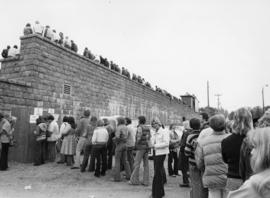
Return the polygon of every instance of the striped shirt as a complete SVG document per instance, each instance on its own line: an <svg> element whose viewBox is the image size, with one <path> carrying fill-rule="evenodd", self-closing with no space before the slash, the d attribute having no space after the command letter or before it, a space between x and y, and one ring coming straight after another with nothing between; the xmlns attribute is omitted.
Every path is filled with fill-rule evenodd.
<svg viewBox="0 0 270 198"><path fill-rule="evenodd" d="M188 158L189 160L189 164L193 166L196 166L195 156L194 154L196 149L197 143L197 139L199 135L200 131L195 130L191 132L192 133L188 135L185 148L185 154Z"/></svg>

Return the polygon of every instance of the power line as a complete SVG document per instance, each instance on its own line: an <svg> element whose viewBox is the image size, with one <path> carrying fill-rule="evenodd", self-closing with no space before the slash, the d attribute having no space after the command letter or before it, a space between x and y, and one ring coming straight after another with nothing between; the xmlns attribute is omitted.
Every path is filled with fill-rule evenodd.
<svg viewBox="0 0 270 198"><path fill-rule="evenodd" d="M217 109L220 109L220 104L221 106L220 100L220 96L221 98L222 94L215 94L215 95L217 98Z"/></svg>

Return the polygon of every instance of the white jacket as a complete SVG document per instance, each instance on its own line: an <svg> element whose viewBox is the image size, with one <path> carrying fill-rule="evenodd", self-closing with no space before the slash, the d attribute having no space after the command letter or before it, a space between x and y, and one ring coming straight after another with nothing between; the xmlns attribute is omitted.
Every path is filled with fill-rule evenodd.
<svg viewBox="0 0 270 198"><path fill-rule="evenodd" d="M154 131L151 136L151 142L155 151L155 155L164 155L169 154L169 143L170 141L169 132L161 127L160 127L158 131Z"/></svg>

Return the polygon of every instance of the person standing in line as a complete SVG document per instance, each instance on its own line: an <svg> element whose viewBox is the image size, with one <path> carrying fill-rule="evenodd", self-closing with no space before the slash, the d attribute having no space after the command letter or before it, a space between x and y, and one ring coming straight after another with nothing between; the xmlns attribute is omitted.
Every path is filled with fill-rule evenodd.
<svg viewBox="0 0 270 198"><path fill-rule="evenodd" d="M75 123L75 119L72 117L65 117L67 118L63 119L64 123L63 127L61 127L61 133L63 137L63 140L60 153L62 154L60 155L65 156L62 158L66 160L63 161L63 163L66 162L67 166L72 166L73 162L73 157L75 154L76 145L75 136L75 127L76 129Z"/></svg>
<svg viewBox="0 0 270 198"><path fill-rule="evenodd" d="M0 171L4 171L8 169L8 154L10 143L10 138L12 135L12 130L11 125L7 119L5 119L3 114L1 112L0 115L0 138L1 144L2 150L1 148L0 165Z"/></svg>
<svg viewBox="0 0 270 198"><path fill-rule="evenodd" d="M201 124L200 120L196 118L192 118L191 120L190 118L190 126L192 130L190 134L188 135L185 148L185 154L188 158L189 162L189 166L190 180L191 188L190 197L193 198L207 198L208 196L208 189L203 187L202 178L202 174L200 170L198 168L196 164L195 157L195 152L197 145L197 139L200 133Z"/></svg>
<svg viewBox="0 0 270 198"><path fill-rule="evenodd" d="M148 186L149 184L149 166L148 155L150 147L149 143L151 139L150 127L146 126L146 120L145 116L139 116L138 118L138 122L139 124L137 128L136 140L135 149L136 147L136 152L134 168L130 179L129 184L134 185L139 185L141 184L139 178L139 173L141 161L143 160L144 171L143 176L143 180L142 185Z"/></svg>
<svg viewBox="0 0 270 198"><path fill-rule="evenodd" d="M38 166L41 165L45 163L46 155L46 135L47 127L48 127L46 122L42 116L38 116L40 117L36 120L36 128L34 132L34 133L36 140L35 144L34 161L34 166Z"/></svg>
<svg viewBox="0 0 270 198"><path fill-rule="evenodd" d="M231 134L225 132L226 127L226 123L225 118L222 114L218 114L210 118L209 125L213 129L213 133L203 139L197 146L195 158L196 158L197 165L200 170L204 172L203 175L203 184L205 188L208 188L209 192L209 198L227 198L227 191L225 190L227 178L227 165L223 161L221 153L221 141L225 138Z"/></svg>
<svg viewBox="0 0 270 198"><path fill-rule="evenodd" d="M125 119L122 117L120 117L116 120L118 120L118 125L116 129L114 140L116 145L115 152L115 158L114 177L114 181L118 182L121 181L121 176L120 172L121 166L121 162L123 163L126 174L126 179L129 180L130 178L130 173L131 175L129 164L127 160L127 148L126 144L128 135L128 130L125 124Z"/></svg>
<svg viewBox="0 0 270 198"><path fill-rule="evenodd" d="M103 120L98 120L97 122L97 126L94 131L93 133L92 140L92 148L93 152L92 152L96 161L96 165L95 172L94 176L97 177L104 176L106 175L107 165L107 142L109 138L108 132L104 126L104 124ZM101 167L100 165L101 163Z"/></svg>
<svg viewBox="0 0 270 198"><path fill-rule="evenodd" d="M47 139L48 147L47 153L47 157L48 161L53 162L55 161L56 157L56 142L59 138L59 127L53 115L49 115L47 118L48 122L48 129L47 129L50 135Z"/></svg>
<svg viewBox="0 0 270 198"><path fill-rule="evenodd" d="M85 110L82 118L79 120L78 125L75 131L76 136L80 138L79 139L76 148L75 162L71 169L80 169L80 158L82 150L83 150L86 139L87 133L87 129L90 122L90 110Z"/></svg>
<svg viewBox="0 0 270 198"><path fill-rule="evenodd" d="M97 126L97 121L98 121L97 117L93 116L92 116L90 120L90 123L87 128L87 132L86 139L84 147L84 153L83 160L81 166L81 172L85 172L85 170L88 164L89 159L89 155L90 157L89 167L88 170L89 172L93 172L95 169L95 160L92 149L92 139L93 133L95 129ZM91 157L90 155L91 153Z"/></svg>
<svg viewBox="0 0 270 198"><path fill-rule="evenodd" d="M161 198L165 196L164 185L165 181L163 180L165 179L163 173L164 165L164 161L166 157L167 154L169 154L169 140L170 142L169 134L162 128L162 124L158 118L154 118L151 123L151 124L154 129L154 133L153 133L151 138L151 142L153 149L154 170L154 176L152 184L152 193L149 198Z"/></svg>
<svg viewBox="0 0 270 198"><path fill-rule="evenodd" d="M190 126L189 125L189 121L184 118L186 117L183 117L183 132L180 143L179 156L179 171L180 169L182 173L182 177L183 183L180 183L179 186L182 187L188 187L190 186L189 183L188 175L189 167L188 157L185 155L185 151L186 141L188 136L191 132Z"/></svg>
<svg viewBox="0 0 270 198"><path fill-rule="evenodd" d="M126 124L128 129L127 148L127 159L129 163L131 171L131 173L134 169L134 158L133 154L135 146L135 140L136 132L136 128L132 126L132 123L130 118L126 117L125 120L126 120Z"/></svg>
<svg viewBox="0 0 270 198"><path fill-rule="evenodd" d="M238 190L232 191L229 193L228 198L269 198L270 196L270 143L269 145L270 139L270 127L263 128L258 128L247 133L252 145L254 146L251 153L252 157L250 162L254 175L249 178Z"/></svg>
<svg viewBox="0 0 270 198"><path fill-rule="evenodd" d="M180 145L180 140L181 140L179 135L181 135L176 132L176 126L175 124L171 124L169 130L170 134L170 139L169 150L170 152L168 156L168 170L169 176L176 177L177 174L178 176L178 154L177 152ZM173 162L173 166L172 168L172 164Z"/></svg>
<svg viewBox="0 0 270 198"><path fill-rule="evenodd" d="M107 169L112 169L112 161L115 145L114 147L113 139L115 135L115 131L116 125L113 120L103 119L104 120L104 124L108 132L109 136L109 138L107 144Z"/></svg>
<svg viewBox="0 0 270 198"><path fill-rule="evenodd" d="M62 144L63 146L63 141L64 137L68 130L70 126L68 123L68 117L66 116L64 116L62 122L61 126L60 127L59 134L60 132L59 137L59 141L58 139L60 146L60 160L56 163L61 164L66 162L65 155L63 154L61 154Z"/></svg>
<svg viewBox="0 0 270 198"><path fill-rule="evenodd" d="M226 189L229 191L237 190L242 184L242 180L240 175L240 171L239 167L240 163L240 151L242 143L247 134L252 128L252 116L250 112L245 108L241 108L236 111L234 115L234 119L233 123L232 130L233 133L222 141L221 145L222 151L222 155L224 162L228 164L227 182Z"/></svg>

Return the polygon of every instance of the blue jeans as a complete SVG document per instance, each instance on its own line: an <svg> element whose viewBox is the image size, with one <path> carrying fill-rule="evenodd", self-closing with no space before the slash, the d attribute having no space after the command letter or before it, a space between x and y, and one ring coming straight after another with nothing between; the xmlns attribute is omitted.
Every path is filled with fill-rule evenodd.
<svg viewBox="0 0 270 198"><path fill-rule="evenodd" d="M135 161L134 165L134 169L131 176L130 181L131 183L136 185L140 184L139 177L139 173L141 161L143 160L144 171L143 178L143 184L145 185L149 185L149 169L148 154L148 150L137 150L136 153Z"/></svg>
<svg viewBox="0 0 270 198"><path fill-rule="evenodd" d="M130 179L130 169L129 164L127 160L127 148L125 144L117 144L115 150L115 161L114 176L114 180L117 181L121 181L121 177L120 170L121 166L120 165L122 160L125 169L126 175L126 179Z"/></svg>

